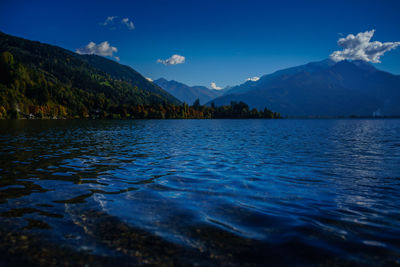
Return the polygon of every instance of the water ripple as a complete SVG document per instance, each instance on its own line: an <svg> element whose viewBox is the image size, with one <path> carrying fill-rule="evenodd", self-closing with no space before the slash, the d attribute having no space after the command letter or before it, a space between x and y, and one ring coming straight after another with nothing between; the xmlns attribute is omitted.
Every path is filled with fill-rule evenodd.
<svg viewBox="0 0 400 267"><path fill-rule="evenodd" d="M171 120L167 121L0 121L0 225L11 233L21 231L26 235L37 235L40 240L48 240L55 245L65 246L79 253L101 256L138 257L151 263L170 257L172 252L179 252L179 263L192 265L195 261L201 265L242 264L256 265L268 263L289 265L298 264L327 264L390 265L398 263L400 256L400 148L400 120ZM167 250L160 250L151 257L149 252L155 244L162 244ZM142 247L133 246L125 237L136 238ZM15 238L14 234L6 234L3 239ZM0 248L8 245L2 241Z"/></svg>

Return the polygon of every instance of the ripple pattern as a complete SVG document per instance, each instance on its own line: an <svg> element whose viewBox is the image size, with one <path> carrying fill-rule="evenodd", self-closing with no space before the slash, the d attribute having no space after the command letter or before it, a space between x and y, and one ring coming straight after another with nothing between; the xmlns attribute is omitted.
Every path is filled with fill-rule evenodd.
<svg viewBox="0 0 400 267"><path fill-rule="evenodd" d="M252 265L271 263L279 265L306 264L332 264L385 265L400 264L400 120L349 120L178 120L156 121L0 121L0 226L5 230L0 232L0 249L10 254L9 239L15 237L4 232L22 232L24 236L35 236L35 242L23 243L26 248L44 242L72 249L72 253L92 254L91 263L108 263L93 257L135 258L133 263L152 264L169 262L173 264ZM128 237L139 242L134 245L127 241Z"/></svg>

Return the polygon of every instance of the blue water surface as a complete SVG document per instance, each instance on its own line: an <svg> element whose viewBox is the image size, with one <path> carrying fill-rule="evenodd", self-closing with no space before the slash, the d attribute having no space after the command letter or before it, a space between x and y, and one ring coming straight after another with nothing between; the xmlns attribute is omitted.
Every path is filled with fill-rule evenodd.
<svg viewBox="0 0 400 267"><path fill-rule="evenodd" d="M69 120L65 121L0 121L0 226L4 229L0 249L5 256L0 262L8 263L6 258L18 257L17 250L31 263L41 257L55 257L57 262L67 262L70 258L63 254L41 255L31 247L59 247L78 257L81 264L94 263L96 256L126 264L153 264L166 263L174 265L258 265L262 264L295 265L303 264L380 265L400 264L400 119L270 120L254 120L166 120L110 121Z"/></svg>

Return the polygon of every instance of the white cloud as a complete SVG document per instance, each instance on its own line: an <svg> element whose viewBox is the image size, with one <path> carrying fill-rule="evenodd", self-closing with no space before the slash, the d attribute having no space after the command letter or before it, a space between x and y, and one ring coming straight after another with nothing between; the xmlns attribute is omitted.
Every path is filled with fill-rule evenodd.
<svg viewBox="0 0 400 267"><path fill-rule="evenodd" d="M105 41L97 45L96 43L92 42L90 42L85 46L81 48L76 49L76 53L81 54L93 54L102 56L106 56L113 57L117 60L119 61L119 57L112 55L117 52L119 52L117 48L112 46L107 42L109 41Z"/></svg>
<svg viewBox="0 0 400 267"><path fill-rule="evenodd" d="M255 82L259 80L261 78L254 76L256 77L252 77L245 80L247 81L250 81Z"/></svg>
<svg viewBox="0 0 400 267"><path fill-rule="evenodd" d="M131 30L135 29L135 27L132 21L129 20L129 18L123 18L121 21L121 23L126 25L127 26L129 30Z"/></svg>
<svg viewBox="0 0 400 267"><path fill-rule="evenodd" d="M185 57L180 55L174 54L176 55L173 55L169 58L165 60L158 59L157 62L157 63L161 63L165 65L173 65L185 63Z"/></svg>
<svg viewBox="0 0 400 267"><path fill-rule="evenodd" d="M114 22L118 17L119 16L110 16L106 18L106 20L102 23L100 23L100 25L105 26L111 26L110 30L111 29L116 29L116 26L119 26L117 25L115 25ZM131 30L135 29L134 23L128 18L123 18L120 20L121 24L125 25L129 30Z"/></svg>
<svg viewBox="0 0 400 267"><path fill-rule="evenodd" d="M218 87L215 82L211 82L211 85L210 85L212 89L217 90L221 90L222 88L223 87Z"/></svg>
<svg viewBox="0 0 400 267"><path fill-rule="evenodd" d="M380 63L380 57L385 53L395 48L400 45L400 42L388 42L382 43L378 41L370 42L370 41L374 34L375 30L370 31L362 32L356 35L350 34L347 37L338 39L338 45L344 48L342 50L333 52L330 56L331 59L335 61L347 60L362 60L367 62Z"/></svg>
<svg viewBox="0 0 400 267"><path fill-rule="evenodd" d="M101 25L106 26L112 23L113 23L114 19L118 18L118 16L110 16L108 17L107 17L105 21L103 22L105 23L101 23Z"/></svg>
<svg viewBox="0 0 400 267"><path fill-rule="evenodd" d="M153 80L151 78L145 77L148 81L153 82Z"/></svg>

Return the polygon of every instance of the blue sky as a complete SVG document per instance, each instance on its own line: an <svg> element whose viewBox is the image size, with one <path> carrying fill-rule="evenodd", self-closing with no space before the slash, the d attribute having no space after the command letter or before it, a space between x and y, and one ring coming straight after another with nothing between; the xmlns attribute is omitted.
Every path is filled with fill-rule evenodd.
<svg viewBox="0 0 400 267"><path fill-rule="evenodd" d="M98 44L106 41L118 50L112 56L120 58L120 63L129 65L147 77L154 79L162 77L179 81L192 85L201 85L210 86L211 81L221 87L243 83L247 78L267 74L280 69L328 58L331 53L341 48L336 44L340 37L376 29L371 41L391 42L400 41L400 1L320 1L273 1L229 0L176 1L168 0L118 1L1 1L0 31L17 36L52 44L74 51L87 45L91 42ZM374 64L380 69L400 75L400 46L380 58L382 63ZM170 65L157 62L158 59L165 60L175 54L185 57L185 63ZM134 25L134 30L120 21L127 17ZM102 25L109 16L117 16L111 24Z"/></svg>

